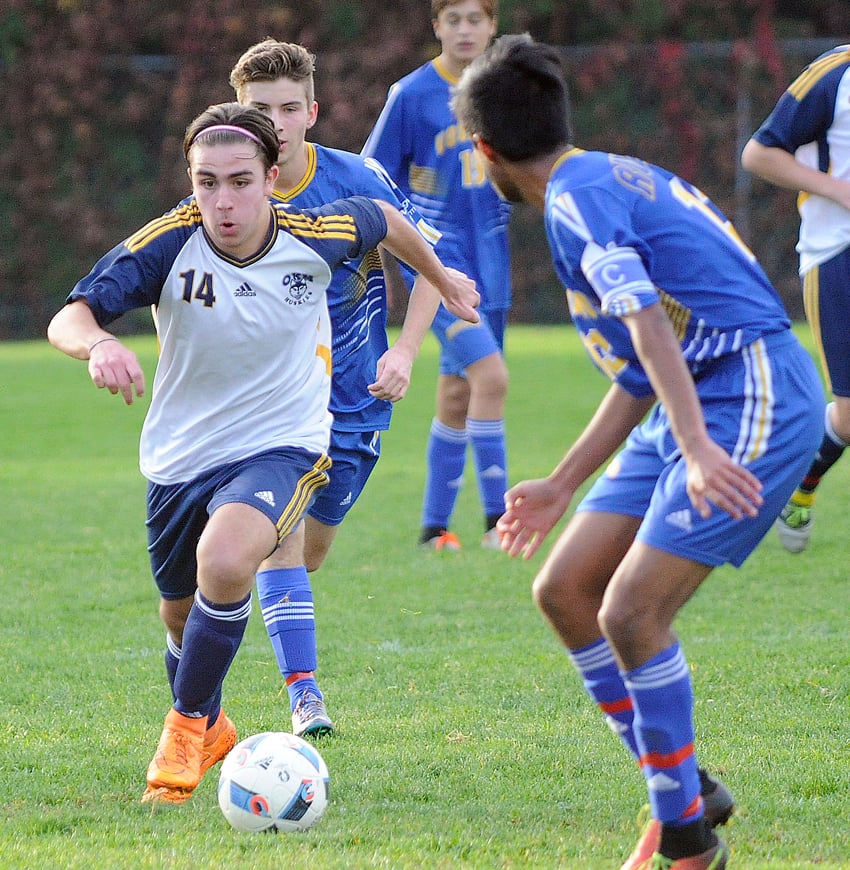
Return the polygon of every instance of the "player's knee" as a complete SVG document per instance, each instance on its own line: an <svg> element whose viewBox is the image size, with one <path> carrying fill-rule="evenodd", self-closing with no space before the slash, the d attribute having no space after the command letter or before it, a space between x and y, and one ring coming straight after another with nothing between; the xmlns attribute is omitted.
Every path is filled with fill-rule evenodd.
<svg viewBox="0 0 850 870"><path fill-rule="evenodd" d="M325 560L328 551L325 549L320 550L318 549L307 549L305 552L305 566L308 573L311 573L318 570Z"/></svg>
<svg viewBox="0 0 850 870"><path fill-rule="evenodd" d="M182 645L182 639L186 621L194 599L192 596L184 599L160 599L159 615L169 634L178 645Z"/></svg>
<svg viewBox="0 0 850 870"><path fill-rule="evenodd" d="M631 602L617 599L605 599L598 613L598 621L600 629L614 648L624 658L631 658L631 651L644 645L646 640L654 635L657 629L657 621L649 610L633 606Z"/></svg>
<svg viewBox="0 0 850 870"><path fill-rule="evenodd" d="M532 586L532 599L540 611L549 619L555 621L557 617L564 608L564 594L562 578L557 577L544 567L534 579Z"/></svg>

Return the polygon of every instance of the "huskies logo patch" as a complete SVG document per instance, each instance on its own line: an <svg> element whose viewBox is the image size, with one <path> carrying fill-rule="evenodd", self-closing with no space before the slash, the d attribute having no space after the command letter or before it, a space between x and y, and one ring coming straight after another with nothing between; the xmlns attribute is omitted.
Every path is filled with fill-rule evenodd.
<svg viewBox="0 0 850 870"><path fill-rule="evenodd" d="M282 280L282 286L286 293L286 300L290 305L297 306L302 304L310 299L312 295L311 286L314 280L313 275L299 272L294 272L285 276Z"/></svg>

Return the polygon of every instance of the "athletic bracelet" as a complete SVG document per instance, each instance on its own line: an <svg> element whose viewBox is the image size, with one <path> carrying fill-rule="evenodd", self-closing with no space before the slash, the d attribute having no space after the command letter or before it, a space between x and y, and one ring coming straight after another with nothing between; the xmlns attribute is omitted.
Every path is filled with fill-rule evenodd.
<svg viewBox="0 0 850 870"><path fill-rule="evenodd" d="M110 341L118 341L117 337L113 337L108 337L102 338L92 343L88 348L88 352L91 356L91 351L99 344Z"/></svg>

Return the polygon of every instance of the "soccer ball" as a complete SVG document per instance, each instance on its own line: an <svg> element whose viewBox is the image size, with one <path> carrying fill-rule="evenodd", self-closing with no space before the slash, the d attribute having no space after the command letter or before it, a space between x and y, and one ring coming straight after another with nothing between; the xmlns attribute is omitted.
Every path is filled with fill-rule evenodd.
<svg viewBox="0 0 850 870"><path fill-rule="evenodd" d="M314 746L293 734L280 732L264 732L244 739L235 746L223 761L218 784L218 802L223 814L232 827L243 832L289 832L306 831L322 818L328 804L329 773L326 764Z"/></svg>

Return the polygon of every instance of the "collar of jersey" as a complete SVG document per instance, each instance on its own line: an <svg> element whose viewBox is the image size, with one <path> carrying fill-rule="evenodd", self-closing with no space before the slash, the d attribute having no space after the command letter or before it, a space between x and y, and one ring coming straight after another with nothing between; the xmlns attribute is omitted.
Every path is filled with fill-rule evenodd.
<svg viewBox="0 0 850 870"><path fill-rule="evenodd" d="M277 211L272 207L270 207L270 226L265 240L258 250L250 256L244 259L234 257L226 253L216 246L204 229L204 235L208 243L217 256L223 260L233 265L240 267L250 266L263 258L273 246L279 231L279 217Z"/></svg>
<svg viewBox="0 0 850 870"><path fill-rule="evenodd" d="M460 79L451 73L438 56L432 62L433 67L440 77L447 81L451 85L456 85Z"/></svg>
<svg viewBox="0 0 850 870"><path fill-rule="evenodd" d="M285 192L275 189L272 194L272 198L284 202L289 202L306 189L313 180L315 176L317 163L317 153L313 143L305 142L308 160L306 169L304 174L294 187Z"/></svg>

